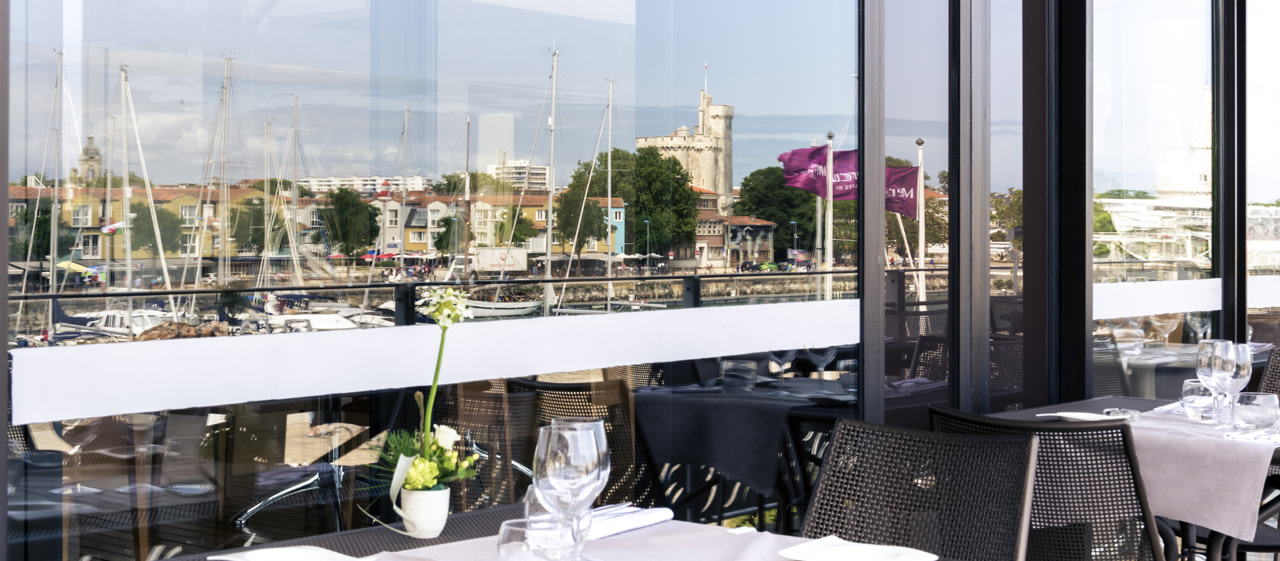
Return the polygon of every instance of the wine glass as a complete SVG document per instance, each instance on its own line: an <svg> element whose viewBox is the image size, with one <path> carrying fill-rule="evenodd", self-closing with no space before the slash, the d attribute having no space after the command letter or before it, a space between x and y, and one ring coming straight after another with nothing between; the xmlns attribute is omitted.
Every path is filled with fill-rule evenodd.
<svg viewBox="0 0 1280 561"><path fill-rule="evenodd" d="M806 357L816 366L819 380L819 387L818 394L834 394L834 392L827 391L825 387L826 381L824 372L826 366L830 364L835 358L838 348L833 346L823 349L813 349L805 348Z"/></svg>
<svg viewBox="0 0 1280 561"><path fill-rule="evenodd" d="M786 379L783 375L787 366L791 364L797 355L797 350L792 349L783 351L771 351L768 356L771 363L777 365L778 369L779 390L767 394L773 396L786 396L791 395L786 391L785 384Z"/></svg>
<svg viewBox="0 0 1280 561"><path fill-rule="evenodd" d="M1155 347L1163 347L1167 346L1170 333L1177 328L1180 318L1177 314L1164 314L1149 317L1153 328L1159 336L1157 340L1153 342Z"/></svg>
<svg viewBox="0 0 1280 561"><path fill-rule="evenodd" d="M1233 419L1235 428L1244 430L1270 429L1280 416L1280 397L1275 394L1266 392L1239 392L1233 400Z"/></svg>
<svg viewBox="0 0 1280 561"><path fill-rule="evenodd" d="M1113 337L1116 343L1117 350L1126 355L1136 355L1142 353L1144 342L1144 334L1138 318L1122 318L1123 325L1113 328ZM1111 325L1111 320L1108 320L1108 324Z"/></svg>
<svg viewBox="0 0 1280 561"><path fill-rule="evenodd" d="M153 443L163 436L167 423L167 415L161 414L144 414L119 415L115 417L116 422L128 429L125 434L127 440L134 444L132 451L135 458L143 458L148 459L142 464L150 466L152 458L165 451L165 446ZM150 493L164 489L151 483L139 483L135 482L115 489L117 492L126 494L138 492Z"/></svg>
<svg viewBox="0 0 1280 561"><path fill-rule="evenodd" d="M1224 396L1233 392L1235 385L1234 379L1236 375L1236 345L1230 341L1218 341L1213 344L1212 374L1215 381L1214 387L1220 395ZM1226 410L1223 415L1218 418L1220 424L1227 425L1231 424L1230 413L1230 404L1229 400L1226 404Z"/></svg>
<svg viewBox="0 0 1280 561"><path fill-rule="evenodd" d="M1247 386L1252 374L1252 355L1250 346L1246 344L1233 344L1226 350L1232 353L1230 357L1230 369L1219 372L1215 372L1215 376L1221 376L1219 386L1227 397L1228 414L1224 424L1231 424L1234 420L1234 408L1236 401L1236 396Z"/></svg>
<svg viewBox="0 0 1280 561"><path fill-rule="evenodd" d="M59 423L54 423L55 430L64 441L71 446L67 454L74 468L76 483L61 486L51 490L52 493L62 495L79 495L100 493L101 490L79 483L83 448L97 437L103 418L66 419Z"/></svg>
<svg viewBox="0 0 1280 561"><path fill-rule="evenodd" d="M600 472L603 460L594 430L568 424L553 425L542 434L535 451L534 489L539 503L562 525L572 529L572 538L570 559L576 559L585 530L577 527L577 523L589 509L600 489Z"/></svg>
<svg viewBox="0 0 1280 561"><path fill-rule="evenodd" d="M837 361L837 371L841 372L839 382L847 394L857 395L857 380L859 362L857 359L845 359Z"/></svg>
<svg viewBox="0 0 1280 561"><path fill-rule="evenodd" d="M1199 313L1192 312L1185 315L1187 326L1191 328L1194 338L1194 340L1197 344L1202 338L1202 332L1206 326L1206 322Z"/></svg>
<svg viewBox="0 0 1280 561"><path fill-rule="evenodd" d="M611 470L611 461L605 424L602 419L579 417L562 417L551 420L551 427L567 426L582 430L588 430L592 432L600 459L600 466L598 470L599 481L593 495L598 496L607 485Z"/></svg>

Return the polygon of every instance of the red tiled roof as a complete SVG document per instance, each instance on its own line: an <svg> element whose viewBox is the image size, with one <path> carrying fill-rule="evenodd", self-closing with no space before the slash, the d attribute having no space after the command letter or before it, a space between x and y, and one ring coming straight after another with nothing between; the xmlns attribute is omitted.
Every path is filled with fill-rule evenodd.
<svg viewBox="0 0 1280 561"><path fill-rule="evenodd" d="M695 186L693 185L688 186L696 192L702 194L707 194L716 195L717 193L713 191Z"/></svg>
<svg viewBox="0 0 1280 561"><path fill-rule="evenodd" d="M773 222L749 216L732 216L730 219L730 224L737 226L777 226Z"/></svg>

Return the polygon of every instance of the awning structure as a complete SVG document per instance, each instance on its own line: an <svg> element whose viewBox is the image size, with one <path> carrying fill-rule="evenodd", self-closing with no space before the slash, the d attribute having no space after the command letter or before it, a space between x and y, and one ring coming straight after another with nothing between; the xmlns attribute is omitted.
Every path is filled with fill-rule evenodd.
<svg viewBox="0 0 1280 561"><path fill-rule="evenodd" d="M74 273L82 273L89 268L69 260L57 264L57 267Z"/></svg>

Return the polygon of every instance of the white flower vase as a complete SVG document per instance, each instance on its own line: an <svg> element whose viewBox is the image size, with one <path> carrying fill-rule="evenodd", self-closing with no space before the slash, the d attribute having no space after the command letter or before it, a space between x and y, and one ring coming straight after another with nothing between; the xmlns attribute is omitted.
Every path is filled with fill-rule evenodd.
<svg viewBox="0 0 1280 561"><path fill-rule="evenodd" d="M401 508L406 530L411 537L423 539L435 538L440 535L446 523L448 517L450 490L447 486L444 490L401 490Z"/></svg>

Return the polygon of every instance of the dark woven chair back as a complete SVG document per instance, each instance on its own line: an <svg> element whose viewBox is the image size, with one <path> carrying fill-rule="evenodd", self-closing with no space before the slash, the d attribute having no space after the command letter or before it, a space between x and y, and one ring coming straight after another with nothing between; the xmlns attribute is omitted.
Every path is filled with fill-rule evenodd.
<svg viewBox="0 0 1280 561"><path fill-rule="evenodd" d="M1272 313L1265 314L1253 314L1249 316L1248 324L1253 328L1251 342L1270 343L1274 345L1280 346L1280 314Z"/></svg>
<svg viewBox="0 0 1280 561"><path fill-rule="evenodd" d="M1039 437L1039 459L1037 463L1031 513L1031 527L1028 558L1033 560L1066 561L1161 560L1161 541L1139 476L1130 428L1124 420L1091 422L1087 423L1016 421L974 415L934 405L929 408L933 430L948 433L983 434L1033 434Z"/></svg>
<svg viewBox="0 0 1280 561"><path fill-rule="evenodd" d="M459 386L445 399L443 423L455 428L462 436L470 454L477 448L489 456L479 463L477 478L456 482L451 497L453 511L458 512L509 504L523 500L523 493L530 481L515 468L513 461L528 467L531 463L535 433L535 395L531 393L505 393L503 384L493 387Z"/></svg>
<svg viewBox="0 0 1280 561"><path fill-rule="evenodd" d="M1259 383L1259 391L1263 392L1280 393L1280 350L1273 350L1269 357L1262 377Z"/></svg>
<svg viewBox="0 0 1280 561"><path fill-rule="evenodd" d="M609 380L591 383L555 383L534 381L521 378L507 379L508 391L514 393L534 393L536 397L536 425L543 426L560 417L582 417L603 419L605 425L611 459L611 471L608 483L598 499L599 504L610 504L626 501L638 502L643 500L637 486L646 479L641 477L644 458L636 443L630 393L625 383L619 380Z"/></svg>
<svg viewBox="0 0 1280 561"><path fill-rule="evenodd" d="M943 381L948 379L951 365L950 356L950 343L946 336L922 336L917 342L909 373L910 379L919 377L937 381Z"/></svg>
<svg viewBox="0 0 1280 561"><path fill-rule="evenodd" d="M994 337L990 342L990 354L991 368L990 389L994 392L1016 391L1023 389L1024 347L1024 342L1021 337Z"/></svg>
<svg viewBox="0 0 1280 561"><path fill-rule="evenodd" d="M892 337L899 341L906 342L914 341L925 335L944 335L947 331L948 310L918 311L910 311L889 309L885 311L885 329L886 337Z"/></svg>
<svg viewBox="0 0 1280 561"><path fill-rule="evenodd" d="M991 331L1007 335L1022 335L1023 327L1023 300L1019 297L1002 297L992 296L990 301Z"/></svg>
<svg viewBox="0 0 1280 561"><path fill-rule="evenodd" d="M1093 396L1116 396L1125 395L1123 379L1123 368L1119 362L1115 346L1110 340L1095 340L1093 348L1093 359L1094 373Z"/></svg>
<svg viewBox="0 0 1280 561"><path fill-rule="evenodd" d="M651 364L634 365L603 368L604 378L608 380L621 380L631 389L642 387L662 385L663 381L660 376L660 372L654 369Z"/></svg>
<svg viewBox="0 0 1280 561"><path fill-rule="evenodd" d="M831 449L825 459L802 533L807 539L835 535L850 541L912 547L955 561L1006 559L1024 559L1031 467L1035 461L1036 438L1031 435L982 436L947 434L868 424L841 418L834 431Z"/></svg>

